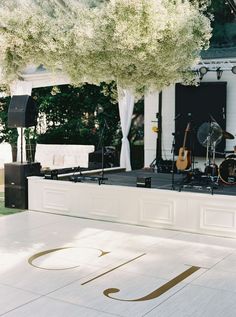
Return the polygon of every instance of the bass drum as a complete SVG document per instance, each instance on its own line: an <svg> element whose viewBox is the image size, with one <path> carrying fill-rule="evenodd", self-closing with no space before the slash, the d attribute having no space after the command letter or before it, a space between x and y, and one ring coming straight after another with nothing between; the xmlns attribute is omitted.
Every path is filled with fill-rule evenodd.
<svg viewBox="0 0 236 317"><path fill-rule="evenodd" d="M231 154L233 155L230 155L220 164L219 169L219 175L221 180L225 183L229 185L235 185L236 183L236 154Z"/></svg>

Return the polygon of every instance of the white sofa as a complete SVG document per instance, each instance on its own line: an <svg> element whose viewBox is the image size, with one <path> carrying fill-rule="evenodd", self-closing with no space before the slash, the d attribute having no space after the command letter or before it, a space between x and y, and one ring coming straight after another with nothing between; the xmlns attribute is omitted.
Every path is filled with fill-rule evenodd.
<svg viewBox="0 0 236 317"><path fill-rule="evenodd" d="M93 145L81 145L59 144L37 144L36 149L35 157L35 161L41 163L42 169L54 169L72 167L76 167L78 166L86 168L88 167L89 159L89 153L94 152L95 149Z"/></svg>

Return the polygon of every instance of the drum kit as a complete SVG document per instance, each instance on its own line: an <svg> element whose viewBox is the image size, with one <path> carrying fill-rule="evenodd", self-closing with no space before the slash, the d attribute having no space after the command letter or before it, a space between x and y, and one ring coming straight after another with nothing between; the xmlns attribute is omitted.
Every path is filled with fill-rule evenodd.
<svg viewBox="0 0 236 317"><path fill-rule="evenodd" d="M222 129L212 116L210 122L206 122L202 124L199 128L197 132L197 137L199 142L202 146L206 148L206 165L205 169L204 174L210 177L215 181L218 182L219 178L224 184L231 185L236 185L236 145L233 151L226 151L223 153L216 152L217 145L224 139L234 139L234 136L230 133ZM216 153L223 154L225 157L218 167L216 163L215 164L215 159Z"/></svg>

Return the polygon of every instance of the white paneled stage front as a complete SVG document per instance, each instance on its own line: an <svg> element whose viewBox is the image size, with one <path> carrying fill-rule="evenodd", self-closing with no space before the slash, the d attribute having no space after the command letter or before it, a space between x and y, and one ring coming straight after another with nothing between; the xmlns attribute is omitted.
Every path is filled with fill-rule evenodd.
<svg viewBox="0 0 236 317"><path fill-rule="evenodd" d="M191 192L152 188L141 188L133 186L124 186L108 184L99 185L96 183L74 182L62 180L52 180L34 176L28 178L29 196L29 210L60 214L79 217L138 225L207 234L229 237L236 237L236 199L234 195L216 194L212 195L204 192Z"/></svg>

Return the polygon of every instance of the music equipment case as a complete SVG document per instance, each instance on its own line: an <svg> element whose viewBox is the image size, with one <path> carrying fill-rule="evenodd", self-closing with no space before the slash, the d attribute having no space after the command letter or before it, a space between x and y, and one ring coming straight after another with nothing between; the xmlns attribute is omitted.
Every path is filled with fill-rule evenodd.
<svg viewBox="0 0 236 317"><path fill-rule="evenodd" d="M9 208L28 209L28 183L27 176L40 176L40 170L41 166L40 163L21 163L15 162L17 163L10 163L4 164L5 174L5 207Z"/></svg>

